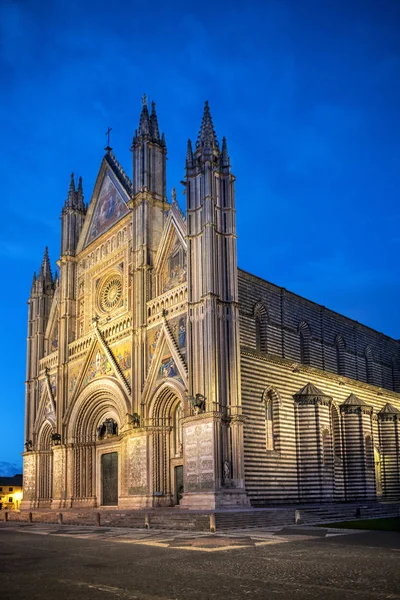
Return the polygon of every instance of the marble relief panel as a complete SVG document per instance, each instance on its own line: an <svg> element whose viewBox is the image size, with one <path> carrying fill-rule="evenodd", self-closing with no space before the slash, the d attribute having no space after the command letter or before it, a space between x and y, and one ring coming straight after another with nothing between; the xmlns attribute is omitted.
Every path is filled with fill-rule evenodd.
<svg viewBox="0 0 400 600"><path fill-rule="evenodd" d="M35 483L36 467L35 454L28 454L24 456L24 466L23 470L24 476L23 486L24 500L30 500L34 498L35 494Z"/></svg>
<svg viewBox="0 0 400 600"><path fill-rule="evenodd" d="M204 491L213 489L214 473L213 434L213 422L203 423L196 422L185 426L184 431L185 465L185 479L186 483L185 488L188 492Z"/></svg>
<svg viewBox="0 0 400 600"><path fill-rule="evenodd" d="M127 445L128 471L128 495L147 494L147 445L146 436L142 436L140 437L134 437L129 439Z"/></svg>

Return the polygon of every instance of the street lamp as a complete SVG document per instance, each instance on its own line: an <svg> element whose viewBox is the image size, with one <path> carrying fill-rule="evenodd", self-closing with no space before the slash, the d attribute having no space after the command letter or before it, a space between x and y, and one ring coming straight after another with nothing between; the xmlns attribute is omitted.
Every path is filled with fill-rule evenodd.
<svg viewBox="0 0 400 600"><path fill-rule="evenodd" d="M23 496L22 492L16 492L14 495L16 506L16 510L18 510Z"/></svg>

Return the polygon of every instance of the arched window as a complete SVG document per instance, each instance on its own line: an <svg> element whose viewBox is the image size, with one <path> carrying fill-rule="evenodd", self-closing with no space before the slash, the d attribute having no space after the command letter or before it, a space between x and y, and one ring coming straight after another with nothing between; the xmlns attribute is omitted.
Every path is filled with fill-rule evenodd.
<svg viewBox="0 0 400 600"><path fill-rule="evenodd" d="M332 468L332 441L330 432L328 429L324 429L322 433L322 455L323 465L327 468Z"/></svg>
<svg viewBox="0 0 400 600"><path fill-rule="evenodd" d="M265 447L267 451L277 451L277 445L278 424L279 404L280 400L278 394L274 388L269 387L263 392L262 399L264 403L265 417Z"/></svg>
<svg viewBox="0 0 400 600"><path fill-rule="evenodd" d="M300 346L300 361L304 364L311 364L310 355L310 345L311 333L310 329L308 325L305 321L302 321L299 326Z"/></svg>
<svg viewBox="0 0 400 600"><path fill-rule="evenodd" d="M345 343L343 338L340 334L339 336L337 336L335 341L336 357L336 361L337 373L340 375L346 375L345 353L346 349Z"/></svg>
<svg viewBox="0 0 400 600"><path fill-rule="evenodd" d="M372 470L375 468L374 455L374 449L372 440L371 436L366 436L365 441L365 461L366 467L368 470Z"/></svg>
<svg viewBox="0 0 400 600"><path fill-rule="evenodd" d="M365 350L366 375L366 377L367 383L374 384L374 361L373 354L371 349L368 345Z"/></svg>
<svg viewBox="0 0 400 600"><path fill-rule="evenodd" d="M268 352L267 328L268 318L268 314L264 304L258 303L255 308L254 311L256 330L256 349L262 352Z"/></svg>
<svg viewBox="0 0 400 600"><path fill-rule="evenodd" d="M333 437L333 446L334 460L335 464L340 464L342 460L341 435L340 417L339 416L338 410L336 406L332 405L331 410L332 431Z"/></svg>

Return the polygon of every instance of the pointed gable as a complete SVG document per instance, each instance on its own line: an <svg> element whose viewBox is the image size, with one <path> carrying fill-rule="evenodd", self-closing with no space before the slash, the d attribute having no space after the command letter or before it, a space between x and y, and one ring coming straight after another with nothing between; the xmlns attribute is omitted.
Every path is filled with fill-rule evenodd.
<svg viewBox="0 0 400 600"><path fill-rule="evenodd" d="M158 296L163 293L186 282L187 278L187 259L185 235L186 235L186 224L179 210L178 205L174 202L171 208L160 243L155 262L155 268L157 279Z"/></svg>
<svg viewBox="0 0 400 600"><path fill-rule="evenodd" d="M120 219L129 212L125 202L123 192L111 170L107 169L104 175L93 213L86 239L86 246L105 232Z"/></svg>

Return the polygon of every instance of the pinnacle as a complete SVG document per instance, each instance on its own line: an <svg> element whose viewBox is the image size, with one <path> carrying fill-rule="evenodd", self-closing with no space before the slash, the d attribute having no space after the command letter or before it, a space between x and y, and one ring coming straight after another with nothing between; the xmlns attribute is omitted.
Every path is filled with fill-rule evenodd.
<svg viewBox="0 0 400 600"><path fill-rule="evenodd" d="M156 141L160 141L160 136L156 111L156 104L153 100L152 105L152 109L150 117L150 124L151 134L152 138Z"/></svg>
<svg viewBox="0 0 400 600"><path fill-rule="evenodd" d="M83 188L82 178L80 175L79 179L78 184L77 194L76 192L77 208L80 210L84 211L85 209L84 203Z"/></svg>
<svg viewBox="0 0 400 600"><path fill-rule="evenodd" d="M221 158L221 166L224 167L228 167L230 166L230 162L227 144L226 137L223 137L222 141Z"/></svg>
<svg viewBox="0 0 400 600"><path fill-rule="evenodd" d="M150 120L147 103L147 98L145 93L142 98L142 110L140 118L138 131L139 135L148 136L150 133Z"/></svg>
<svg viewBox="0 0 400 600"><path fill-rule="evenodd" d="M33 275L33 277L31 289L33 290L34 287L36 283L37 279L36 270Z"/></svg>
<svg viewBox="0 0 400 600"><path fill-rule="evenodd" d="M202 151L209 151L207 152L215 151L219 152L219 147L214 128L211 115L209 105L207 100L205 104L202 121L198 137L196 144L196 149Z"/></svg>
<svg viewBox="0 0 400 600"><path fill-rule="evenodd" d="M52 277L51 268L48 250L48 249L47 245L45 248L44 255L41 266L38 279L42 281L47 284L52 284L53 280Z"/></svg>
<svg viewBox="0 0 400 600"><path fill-rule="evenodd" d="M186 162L186 166L188 167L192 167L193 165L193 153L192 144L190 139L188 139L187 145Z"/></svg>
<svg viewBox="0 0 400 600"><path fill-rule="evenodd" d="M84 211L85 209L83 199L83 194L82 177L79 177L78 183L78 187L76 190L75 183L75 177L73 172L70 177L70 181L67 198L64 205L63 211L66 209L76 209Z"/></svg>

